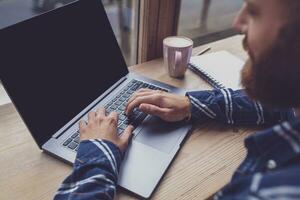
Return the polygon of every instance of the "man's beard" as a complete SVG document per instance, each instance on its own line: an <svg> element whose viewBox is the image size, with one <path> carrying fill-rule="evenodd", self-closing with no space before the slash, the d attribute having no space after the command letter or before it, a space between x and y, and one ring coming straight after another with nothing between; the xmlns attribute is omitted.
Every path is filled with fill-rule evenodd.
<svg viewBox="0 0 300 200"><path fill-rule="evenodd" d="M281 33L276 42L265 54L260 56L260 58L255 58L247 44L247 37L244 41L244 47L249 53L250 58L247 61L242 71L242 85L244 86L247 93L252 99L259 101L264 104L274 107L286 108L293 107L300 107L300 39L295 37L291 37L289 32L281 32Z"/></svg>

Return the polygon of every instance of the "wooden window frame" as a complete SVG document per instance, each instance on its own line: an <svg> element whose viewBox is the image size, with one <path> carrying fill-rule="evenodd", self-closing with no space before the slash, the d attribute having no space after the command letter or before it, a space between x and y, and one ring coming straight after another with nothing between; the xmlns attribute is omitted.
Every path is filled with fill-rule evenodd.
<svg viewBox="0 0 300 200"><path fill-rule="evenodd" d="M177 35L177 30L180 13L181 0L140 0L139 26L138 51L137 55L138 59L138 63L142 63L153 59L162 57L163 53L163 39L168 36Z"/></svg>

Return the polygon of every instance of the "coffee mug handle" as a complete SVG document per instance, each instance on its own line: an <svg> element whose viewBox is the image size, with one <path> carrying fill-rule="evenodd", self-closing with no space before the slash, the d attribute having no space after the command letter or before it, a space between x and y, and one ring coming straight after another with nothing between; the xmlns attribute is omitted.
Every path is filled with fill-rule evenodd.
<svg viewBox="0 0 300 200"><path fill-rule="evenodd" d="M177 70L179 66L182 61L182 52L178 51L175 51L175 63L174 67L175 69L173 70L176 70L177 67Z"/></svg>

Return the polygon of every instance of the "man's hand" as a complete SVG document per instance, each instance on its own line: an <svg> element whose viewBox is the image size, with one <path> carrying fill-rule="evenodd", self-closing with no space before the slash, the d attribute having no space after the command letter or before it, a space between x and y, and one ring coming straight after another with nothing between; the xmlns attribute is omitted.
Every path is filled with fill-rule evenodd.
<svg viewBox="0 0 300 200"><path fill-rule="evenodd" d="M88 115L88 124L84 121L79 121L80 140L98 139L102 139L107 140L113 143L120 148L120 149L123 153L126 149L128 145L129 140L130 140L132 135L133 127L130 125L125 129L121 136L118 136L117 131L118 115L116 112L112 112L107 116L104 108L100 108L95 112L90 112Z"/></svg>
<svg viewBox="0 0 300 200"><path fill-rule="evenodd" d="M155 90L145 89L141 89L135 93L128 102L126 109L126 115L130 115L133 109L137 107L141 111L153 115L157 116L166 121L173 122L180 121L184 119L189 118L191 114L190 111L190 102L188 98L189 97L181 96L161 91Z"/></svg>

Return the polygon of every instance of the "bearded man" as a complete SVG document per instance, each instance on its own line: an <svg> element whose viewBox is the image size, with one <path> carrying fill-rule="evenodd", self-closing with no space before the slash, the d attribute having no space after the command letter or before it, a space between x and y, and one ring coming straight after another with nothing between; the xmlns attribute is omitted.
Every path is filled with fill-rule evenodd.
<svg viewBox="0 0 300 200"><path fill-rule="evenodd" d="M126 112L129 116L134 108L138 108L143 112L157 116L167 121L174 121L189 120L196 123L202 123L208 120L214 120L222 123L234 125L262 125L271 127L246 138L245 143L248 153L244 161L235 172L230 183L215 195L215 199L300 199L300 62L300 0L245 0L244 4L234 22L234 27L245 36L244 47L249 54L249 58L242 72L242 83L245 90L234 91L229 89L189 92L185 96L181 96L145 89L140 90L132 96L127 105ZM106 116L104 108L100 108L96 113L90 113L89 123L80 122L81 141L73 173L66 179L63 186L57 192L56 199L112 199L115 193L117 181L117 175L109 163L104 151L98 148L89 140L93 139L102 144L107 144L119 167L122 160L122 154L126 149L132 130L131 125L126 129L122 136L118 137L116 132L117 116L114 112ZM102 174L103 178L92 181L80 181L84 179L89 180L94 174ZM76 184L65 184L72 182Z"/></svg>

